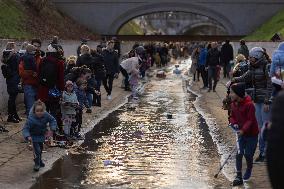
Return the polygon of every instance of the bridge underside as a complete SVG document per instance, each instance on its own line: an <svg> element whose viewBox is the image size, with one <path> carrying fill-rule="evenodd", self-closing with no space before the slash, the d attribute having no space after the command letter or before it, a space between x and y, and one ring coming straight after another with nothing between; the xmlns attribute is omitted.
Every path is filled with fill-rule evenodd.
<svg viewBox="0 0 284 189"><path fill-rule="evenodd" d="M284 7L284 1L278 0L270 0L269 2L262 0L207 0L203 1L197 0L175 0L173 3L166 0L134 0L130 1L120 0L103 0L52 0L59 9L69 15L82 24L86 26L98 34L107 35L116 35L121 26L130 20L139 16L157 12L169 11L173 11L193 13L203 15L213 19L222 24L229 35L245 35L249 34Z"/></svg>

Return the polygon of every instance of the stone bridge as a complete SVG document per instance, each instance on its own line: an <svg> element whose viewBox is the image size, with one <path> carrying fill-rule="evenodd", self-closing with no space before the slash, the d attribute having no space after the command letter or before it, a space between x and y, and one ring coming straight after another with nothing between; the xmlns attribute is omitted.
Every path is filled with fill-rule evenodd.
<svg viewBox="0 0 284 189"><path fill-rule="evenodd" d="M116 35L121 26L134 18L139 16L157 12L168 11L175 11L195 13L206 16L215 20L223 26L229 35L246 35L253 31L272 16L276 14L280 10L284 8L284 0L171 0L173 1L165 0L52 0L59 9L69 15L82 24L99 34L106 35Z"/></svg>

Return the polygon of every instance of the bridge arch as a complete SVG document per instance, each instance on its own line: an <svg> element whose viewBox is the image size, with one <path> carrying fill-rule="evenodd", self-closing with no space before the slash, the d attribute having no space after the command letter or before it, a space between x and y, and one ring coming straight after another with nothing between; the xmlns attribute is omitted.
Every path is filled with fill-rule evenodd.
<svg viewBox="0 0 284 189"><path fill-rule="evenodd" d="M230 35L235 33L235 29L232 23L223 15L218 12L215 11L202 6L188 3L174 3L168 2L166 3L155 3L139 6L135 8L129 10L120 15L113 21L108 29L109 33L118 33L118 32L123 25L129 21L137 17L153 13L160 12L166 12L173 11L182 12L195 13L197 14L206 16L218 22L222 25L223 25L226 30L228 33Z"/></svg>
<svg viewBox="0 0 284 189"><path fill-rule="evenodd" d="M180 31L179 35L181 35L188 32L188 31L203 27L210 27L218 29L221 31L222 31L226 32L224 26L216 24L209 22L198 22L200 23L195 23L184 28ZM224 33L225 36L228 33Z"/></svg>

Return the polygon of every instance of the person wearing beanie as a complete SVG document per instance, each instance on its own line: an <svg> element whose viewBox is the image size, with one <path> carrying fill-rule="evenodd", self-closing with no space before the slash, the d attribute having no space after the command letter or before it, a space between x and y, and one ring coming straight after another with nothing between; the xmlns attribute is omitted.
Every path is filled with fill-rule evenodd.
<svg viewBox="0 0 284 189"><path fill-rule="evenodd" d="M231 105L230 126L236 132L237 136L237 142L238 150L236 156L236 166L237 176L233 182L233 186L243 185L243 181L246 181L250 179L252 171L254 154L257 146L258 138L258 125L257 120L255 114L255 108L250 96L246 95L245 90L246 85L243 83L239 83L231 85L231 91L230 96L232 101ZM245 172L242 176L242 163L243 155L246 159L247 167Z"/></svg>

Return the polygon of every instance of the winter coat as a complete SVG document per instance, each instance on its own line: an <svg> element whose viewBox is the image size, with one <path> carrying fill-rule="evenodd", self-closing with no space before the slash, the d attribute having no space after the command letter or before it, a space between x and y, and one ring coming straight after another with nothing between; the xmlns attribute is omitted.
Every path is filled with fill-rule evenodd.
<svg viewBox="0 0 284 189"><path fill-rule="evenodd" d="M200 52L198 62L198 66L205 66L206 64L207 50L206 48L202 48Z"/></svg>
<svg viewBox="0 0 284 189"><path fill-rule="evenodd" d="M9 76L7 79L6 77L7 91L10 94L14 93L18 93L18 85L20 82L20 78L18 70L19 65L19 61L20 57L19 55L13 52L9 52L5 50L4 49L3 54L8 53L10 54L8 60L7 58L7 62L5 63L7 66L8 71L9 69Z"/></svg>
<svg viewBox="0 0 284 189"><path fill-rule="evenodd" d="M94 60L94 71L95 79L98 80L102 80L104 79L106 75L106 71L104 63L104 59L103 56L97 53L94 56L93 54Z"/></svg>
<svg viewBox="0 0 284 189"><path fill-rule="evenodd" d="M246 96L243 100L239 102L235 102L231 103L231 109L230 124L235 125L233 124L237 124L238 125L240 130L243 131L244 135L244 136L251 137L258 136L258 132L259 133L257 120L255 114L255 108L250 96Z"/></svg>
<svg viewBox="0 0 284 189"><path fill-rule="evenodd" d="M234 56L233 49L233 48L231 44L227 43L226 43L222 46L221 51L220 57L222 65L226 65L229 64L230 61L234 59L233 54Z"/></svg>
<svg viewBox="0 0 284 189"><path fill-rule="evenodd" d="M104 59L104 63L106 71L106 75L107 74L113 75L116 74L120 72L119 65L119 60L117 52L113 51L115 50L110 50L106 49L104 51L103 49L102 55Z"/></svg>
<svg viewBox="0 0 284 189"><path fill-rule="evenodd" d="M284 43L280 43L280 45L279 45L277 50L274 53L272 57L272 62L270 72L271 77L275 76L275 74L278 68L279 69L284 70Z"/></svg>
<svg viewBox="0 0 284 189"><path fill-rule="evenodd" d="M64 64L63 60L61 60L50 55L46 57L43 59L47 59L47 61L52 61L56 63L57 67L57 77L56 88L61 91L64 91ZM38 99L43 100L41 101L46 102L48 99L48 93L50 89L47 86L39 85L38 92ZM41 67L39 64L39 73L41 73Z"/></svg>
<svg viewBox="0 0 284 189"><path fill-rule="evenodd" d="M87 97L86 91L82 90L75 84L74 85L74 90L76 94L78 102L79 102L80 109L83 110L85 106L87 108L89 108L90 107Z"/></svg>
<svg viewBox="0 0 284 189"><path fill-rule="evenodd" d="M47 130L47 124L49 124L49 126L54 132L57 128L57 123L54 117L52 116L47 112L44 113L43 117L39 118L32 112L33 108L32 108L27 120L22 131L24 138L30 137L32 138L32 142L44 142L45 140L45 134Z"/></svg>
<svg viewBox="0 0 284 189"><path fill-rule="evenodd" d="M139 66L139 62L138 57L131 57L133 58L129 58L121 62L120 66L128 72L126 73L131 73L132 71L133 70L138 68Z"/></svg>
<svg viewBox="0 0 284 189"><path fill-rule="evenodd" d="M249 70L246 73L239 77L235 77L232 79L232 83L237 83L244 82L249 85L253 85L254 92L253 101L256 103L264 103L269 104L269 101L272 93L272 89L271 80L268 73L268 68L267 61L264 59L258 63L254 66L250 66Z"/></svg>
<svg viewBox="0 0 284 189"><path fill-rule="evenodd" d="M212 48L208 51L206 59L206 67L209 66L214 67L220 65L220 53L218 49L216 48Z"/></svg>
<svg viewBox="0 0 284 189"><path fill-rule="evenodd" d="M66 103L79 104L75 91L70 94L65 91L64 91L62 95L62 103ZM62 104L61 107L61 111L62 115L75 115L76 113L76 108L72 107L74 106L66 105Z"/></svg>
<svg viewBox="0 0 284 189"><path fill-rule="evenodd" d="M35 58L34 54L30 54L26 53L21 58L20 64L19 67L19 74L22 80L23 85L31 85L37 87L38 85L38 77L33 74L38 72L38 66L36 62L36 58Z"/></svg>
<svg viewBox="0 0 284 189"><path fill-rule="evenodd" d="M88 67L88 68L92 70L93 73L94 67L94 58L89 54L84 54L80 56L79 56L77 60L76 65L78 67L80 67L84 65Z"/></svg>
<svg viewBox="0 0 284 189"><path fill-rule="evenodd" d="M247 46L245 45L241 45L239 49L238 50L238 54L241 54L245 56L247 60L249 56L249 51Z"/></svg>

